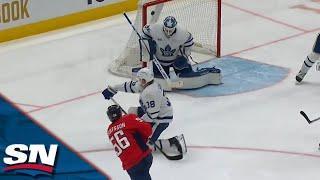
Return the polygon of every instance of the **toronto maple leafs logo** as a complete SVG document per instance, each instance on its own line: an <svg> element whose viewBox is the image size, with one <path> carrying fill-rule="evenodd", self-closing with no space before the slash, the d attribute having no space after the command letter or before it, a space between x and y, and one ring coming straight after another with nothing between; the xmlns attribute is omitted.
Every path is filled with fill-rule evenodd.
<svg viewBox="0 0 320 180"><path fill-rule="evenodd" d="M172 20L170 18L167 22L166 20L166 27L170 27L169 28L173 27L173 23L174 24Z"/></svg>
<svg viewBox="0 0 320 180"><path fill-rule="evenodd" d="M165 18L164 23L165 27L170 28L174 28L177 24L177 22L175 18L171 16L169 16Z"/></svg>
<svg viewBox="0 0 320 180"><path fill-rule="evenodd" d="M172 49L169 44L168 46L167 44L167 47L166 45L164 49L162 48L160 48L161 52L162 52L162 56L166 57L173 56L174 52L175 54L176 49Z"/></svg>

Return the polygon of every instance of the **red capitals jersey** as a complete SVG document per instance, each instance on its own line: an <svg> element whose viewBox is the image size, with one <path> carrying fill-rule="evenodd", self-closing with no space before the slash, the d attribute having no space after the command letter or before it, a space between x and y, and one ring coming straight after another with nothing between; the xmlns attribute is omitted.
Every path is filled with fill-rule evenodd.
<svg viewBox="0 0 320 180"><path fill-rule="evenodd" d="M152 152L146 144L149 136L151 135L152 131L151 124L144 122L135 115L134 114L130 114L124 116L116 121L109 125L107 132L109 138L115 149L117 156L121 159L123 168L124 170L128 170L137 164L145 157Z"/></svg>

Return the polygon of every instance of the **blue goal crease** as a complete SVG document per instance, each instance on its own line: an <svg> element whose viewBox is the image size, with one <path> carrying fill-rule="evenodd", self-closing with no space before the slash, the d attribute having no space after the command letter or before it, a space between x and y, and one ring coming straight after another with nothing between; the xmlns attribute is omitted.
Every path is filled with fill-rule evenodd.
<svg viewBox="0 0 320 180"><path fill-rule="evenodd" d="M214 67L221 69L222 85L211 85L196 89L188 90L179 90L175 92L179 93L197 97L209 97L222 96L241 93L262 89L280 82L285 78L286 78L289 72L289 69L282 67L258 62L246 59L235 57L230 56L226 56L218 59L220 60L212 59L203 63L200 63L194 66L200 68L216 66Z"/></svg>

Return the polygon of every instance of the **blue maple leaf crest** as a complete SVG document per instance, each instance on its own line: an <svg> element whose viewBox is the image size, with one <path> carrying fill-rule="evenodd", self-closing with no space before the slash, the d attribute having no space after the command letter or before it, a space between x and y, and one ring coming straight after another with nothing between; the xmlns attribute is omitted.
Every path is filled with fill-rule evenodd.
<svg viewBox="0 0 320 180"><path fill-rule="evenodd" d="M164 49L160 48L161 51L163 56L168 57L169 56L173 56L173 55L176 50L177 49L171 49L170 45L167 45L167 47L166 45Z"/></svg>

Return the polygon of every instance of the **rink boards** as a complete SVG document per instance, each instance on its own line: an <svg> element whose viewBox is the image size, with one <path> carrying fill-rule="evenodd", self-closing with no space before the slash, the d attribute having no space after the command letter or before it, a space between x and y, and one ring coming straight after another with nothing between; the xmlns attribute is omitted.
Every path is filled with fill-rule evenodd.
<svg viewBox="0 0 320 180"><path fill-rule="evenodd" d="M0 43L3 42L37 34L74 25L107 17L121 13L125 11L131 11L137 9L137 0L72 0L74 1L66 0L11 0L13 1L5 0L0 2Z"/></svg>

